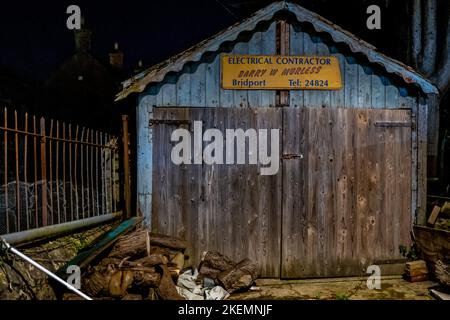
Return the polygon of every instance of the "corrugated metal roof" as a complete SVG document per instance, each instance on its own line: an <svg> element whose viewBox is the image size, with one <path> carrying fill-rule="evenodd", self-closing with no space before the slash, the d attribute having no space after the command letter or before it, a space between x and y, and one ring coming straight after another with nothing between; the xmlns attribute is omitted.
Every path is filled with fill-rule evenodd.
<svg viewBox="0 0 450 320"><path fill-rule="evenodd" d="M177 72L181 71L186 63L199 61L205 52L214 52L218 50L221 44L227 41L235 41L242 32L253 31L259 22L273 20L275 14L281 11L289 11L296 17L299 22L306 22L311 24L317 32L324 32L329 34L336 43L343 43L349 46L350 50L355 53L360 53L366 56L370 62L380 65L389 73L394 74L402 78L407 84L414 84L421 88L424 93L431 93L438 94L438 89L426 78L410 67L381 53L377 52L375 47L371 45L319 15L308 10L296 4L283 2L276 2L258 11L248 18L224 30L210 38L205 40L183 52L168 59L150 68L123 82L123 89L116 97L116 101L126 98L129 94L141 92L151 83L161 82L168 72Z"/></svg>

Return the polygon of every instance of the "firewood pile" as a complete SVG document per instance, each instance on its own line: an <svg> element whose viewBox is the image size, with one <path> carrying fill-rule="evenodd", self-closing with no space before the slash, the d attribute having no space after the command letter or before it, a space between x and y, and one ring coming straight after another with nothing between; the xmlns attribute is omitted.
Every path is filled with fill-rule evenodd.
<svg viewBox="0 0 450 320"><path fill-rule="evenodd" d="M450 265L448 262L446 263L441 260L437 260L435 267L435 270L436 276L440 283L447 287L448 288L450 288Z"/></svg>
<svg viewBox="0 0 450 320"><path fill-rule="evenodd" d="M185 260L189 258L185 253L189 243L183 240L163 235L149 234L147 230L141 229L119 237L106 256L95 266L89 266L82 276L81 290L88 295L95 299L108 300L194 300L213 300L226 299L230 293L248 288L253 284L258 275L258 265L246 259L238 263L217 252L204 252L198 271L185 265ZM71 300L80 298L70 293L65 293L62 299Z"/></svg>

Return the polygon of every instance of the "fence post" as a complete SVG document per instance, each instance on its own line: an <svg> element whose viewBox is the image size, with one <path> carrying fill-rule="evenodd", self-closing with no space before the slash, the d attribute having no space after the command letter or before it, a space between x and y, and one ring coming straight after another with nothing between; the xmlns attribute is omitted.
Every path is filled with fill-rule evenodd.
<svg viewBox="0 0 450 320"><path fill-rule="evenodd" d="M124 191L125 209L124 215L127 219L131 217L131 201L130 178L129 155L129 144L128 121L128 115L122 115L123 131L123 136L122 140L123 142L123 154L124 176Z"/></svg>
<svg viewBox="0 0 450 320"><path fill-rule="evenodd" d="M45 119L41 116L40 123L41 145L41 175L42 185L42 225L46 227L48 222L47 217L47 183L46 160L46 140Z"/></svg>

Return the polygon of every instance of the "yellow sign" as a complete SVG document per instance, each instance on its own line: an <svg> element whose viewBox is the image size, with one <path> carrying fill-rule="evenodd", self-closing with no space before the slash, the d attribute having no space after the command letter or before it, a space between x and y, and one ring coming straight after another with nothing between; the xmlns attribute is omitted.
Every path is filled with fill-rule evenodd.
<svg viewBox="0 0 450 320"><path fill-rule="evenodd" d="M334 56L285 56L253 55L222 55L222 87L225 89L280 89L284 90L299 89L337 90L342 88L341 74L339 64L339 60Z"/></svg>

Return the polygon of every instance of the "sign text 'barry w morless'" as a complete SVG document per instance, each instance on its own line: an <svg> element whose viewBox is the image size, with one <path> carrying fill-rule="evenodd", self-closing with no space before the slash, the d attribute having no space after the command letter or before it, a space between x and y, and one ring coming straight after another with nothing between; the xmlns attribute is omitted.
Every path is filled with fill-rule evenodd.
<svg viewBox="0 0 450 320"><path fill-rule="evenodd" d="M223 55L221 63L222 69L222 87L225 89L279 89L283 90L298 89L308 89L331 90L341 89L342 85L341 76L338 58L333 56L281 56L259 55Z"/></svg>

